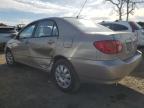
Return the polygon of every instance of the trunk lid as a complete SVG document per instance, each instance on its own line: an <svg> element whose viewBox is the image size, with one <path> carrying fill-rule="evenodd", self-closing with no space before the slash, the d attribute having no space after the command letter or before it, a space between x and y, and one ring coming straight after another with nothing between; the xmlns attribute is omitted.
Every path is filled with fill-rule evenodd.
<svg viewBox="0 0 144 108"><path fill-rule="evenodd" d="M133 56L137 49L137 38L133 33L129 33L126 32L122 33L114 34L114 40L119 40L122 44L123 47L121 52L116 55L121 59L124 60L132 56Z"/></svg>

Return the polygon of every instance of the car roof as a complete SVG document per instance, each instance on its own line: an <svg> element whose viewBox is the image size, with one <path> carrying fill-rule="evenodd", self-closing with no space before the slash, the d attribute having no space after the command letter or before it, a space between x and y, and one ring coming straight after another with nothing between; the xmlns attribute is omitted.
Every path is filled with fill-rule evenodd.
<svg viewBox="0 0 144 108"><path fill-rule="evenodd" d="M34 21L28 24L28 25L34 23L45 20L56 20L54 21L59 20L68 20L79 19L77 20L81 19L85 19L86 20L85 18L81 18L73 17L47 17L49 18L45 18Z"/></svg>

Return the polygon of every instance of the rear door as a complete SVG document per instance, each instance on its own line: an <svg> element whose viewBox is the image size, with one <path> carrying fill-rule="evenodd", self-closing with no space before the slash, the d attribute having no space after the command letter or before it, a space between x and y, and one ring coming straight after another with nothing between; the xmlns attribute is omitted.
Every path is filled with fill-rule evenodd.
<svg viewBox="0 0 144 108"><path fill-rule="evenodd" d="M33 39L29 41L30 45L30 53L33 57L36 64L40 66L40 67L44 69L48 67L55 52L55 50L57 39L59 35L58 28L55 21L51 20L41 20L38 24L37 28L36 29L35 34Z"/></svg>

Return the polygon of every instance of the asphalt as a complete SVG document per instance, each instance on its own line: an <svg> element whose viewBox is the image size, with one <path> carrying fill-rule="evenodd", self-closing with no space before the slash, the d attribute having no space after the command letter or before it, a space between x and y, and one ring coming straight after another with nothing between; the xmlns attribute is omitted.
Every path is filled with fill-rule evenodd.
<svg viewBox="0 0 144 108"><path fill-rule="evenodd" d="M104 85L100 84L88 83L82 84L80 89L77 93L73 94L66 94L60 91L59 90L50 80L48 73L23 65L9 66L5 64L5 60L3 55L0 55L0 108L143 108L144 106L144 72L143 67L144 61L140 64L138 68L129 76L123 79L117 86L115 85Z"/></svg>

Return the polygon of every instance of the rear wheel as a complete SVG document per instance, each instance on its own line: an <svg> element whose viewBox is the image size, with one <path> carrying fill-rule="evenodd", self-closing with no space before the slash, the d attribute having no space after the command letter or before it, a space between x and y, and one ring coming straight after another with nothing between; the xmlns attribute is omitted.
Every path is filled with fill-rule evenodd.
<svg viewBox="0 0 144 108"><path fill-rule="evenodd" d="M63 91L69 93L75 92L79 89L79 85L80 85L79 79L71 63L64 59L63 59L56 61L56 64L55 62L52 72L53 70L53 76L55 84L59 87L57 88L59 88Z"/></svg>
<svg viewBox="0 0 144 108"><path fill-rule="evenodd" d="M9 50L5 52L7 53L5 55L6 59L6 63L9 65L14 65L15 63L13 55L11 51Z"/></svg>

